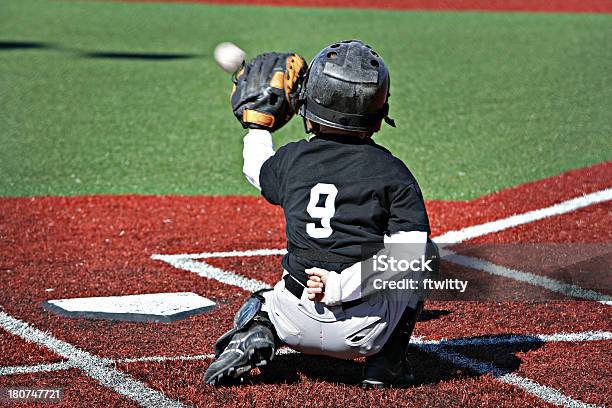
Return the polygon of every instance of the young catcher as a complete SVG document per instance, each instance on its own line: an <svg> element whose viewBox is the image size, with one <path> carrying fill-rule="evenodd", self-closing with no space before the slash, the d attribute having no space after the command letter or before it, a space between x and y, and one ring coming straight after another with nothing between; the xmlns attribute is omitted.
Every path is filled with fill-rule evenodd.
<svg viewBox="0 0 612 408"><path fill-rule="evenodd" d="M267 201L283 208L286 220L287 253L282 260L283 276L273 289L254 293L238 311L232 328L215 343L216 359L205 372L204 382L215 384L240 379L254 367L268 364L274 356L277 347L284 344L301 352L349 359L365 356L363 387L402 386L410 383L413 375L406 359L406 348L423 303L423 292L405 291L398 296L384 290L368 290L364 282L368 280L364 246L376 244L385 252L393 243L410 244L417 256L426 255L435 260L435 245L429 253L429 222L419 185L405 164L370 138L380 128L383 120L394 126L388 117L389 73L382 58L360 40L336 42L323 49L313 60L308 71L303 58L295 54L265 53L249 62L235 77L231 103L234 113L243 126L250 129L244 140L244 172L249 182L259 189ZM271 133L284 125L298 109L310 138L288 144L274 151Z"/></svg>

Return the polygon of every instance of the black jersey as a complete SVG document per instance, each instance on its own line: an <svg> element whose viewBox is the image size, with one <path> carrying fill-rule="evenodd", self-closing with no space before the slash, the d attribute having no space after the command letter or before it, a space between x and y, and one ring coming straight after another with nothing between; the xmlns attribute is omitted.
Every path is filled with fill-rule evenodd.
<svg viewBox="0 0 612 408"><path fill-rule="evenodd" d="M283 258L283 266L290 274L304 284L308 279L304 270L314 266L338 271L362 259L362 245L367 244L382 244L384 237L400 231L421 231L430 232L428 219L422 195L415 178L403 162L372 140L340 135L320 135L311 139L290 143L282 147L262 165L260 176L261 193L271 204L280 205L284 210L289 253Z"/></svg>

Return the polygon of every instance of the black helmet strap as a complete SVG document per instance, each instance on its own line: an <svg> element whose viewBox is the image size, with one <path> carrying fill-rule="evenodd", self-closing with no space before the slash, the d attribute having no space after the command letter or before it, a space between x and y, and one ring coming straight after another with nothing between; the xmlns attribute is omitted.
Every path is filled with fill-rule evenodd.
<svg viewBox="0 0 612 408"><path fill-rule="evenodd" d="M396 125L394 119L390 118L388 115L389 106L387 102L385 105L385 108L386 112L384 117L383 118L386 124L394 128L396 127Z"/></svg>

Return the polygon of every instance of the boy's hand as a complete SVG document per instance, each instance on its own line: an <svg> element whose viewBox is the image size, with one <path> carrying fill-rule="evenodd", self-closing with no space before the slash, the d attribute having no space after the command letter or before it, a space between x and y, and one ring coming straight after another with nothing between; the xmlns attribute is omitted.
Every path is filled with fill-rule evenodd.
<svg viewBox="0 0 612 408"><path fill-rule="evenodd" d="M291 119L298 109L298 96L307 68L305 60L297 54L269 52L259 55L249 62L239 70L233 79L234 85L231 97L232 111L244 128L257 128L272 131L279 129Z"/></svg>
<svg viewBox="0 0 612 408"><path fill-rule="evenodd" d="M308 299L313 301L320 302L325 302L325 286L329 275L329 271L319 268L311 268L304 271L309 275L309 278L306 290L308 295Z"/></svg>

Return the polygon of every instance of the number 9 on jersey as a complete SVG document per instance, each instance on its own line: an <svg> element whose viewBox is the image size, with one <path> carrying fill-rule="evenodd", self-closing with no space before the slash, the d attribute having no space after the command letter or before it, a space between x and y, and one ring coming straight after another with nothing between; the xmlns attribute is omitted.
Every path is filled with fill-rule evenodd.
<svg viewBox="0 0 612 408"><path fill-rule="evenodd" d="M335 201L338 191L335 185L324 183L318 183L310 190L310 199L307 208L308 214L314 219L320 219L321 227L317 227L316 223L307 223L306 228L307 234L313 238L328 238L333 232L331 225L331 219L335 213ZM326 196L323 208L321 207L317 206L322 195Z"/></svg>

